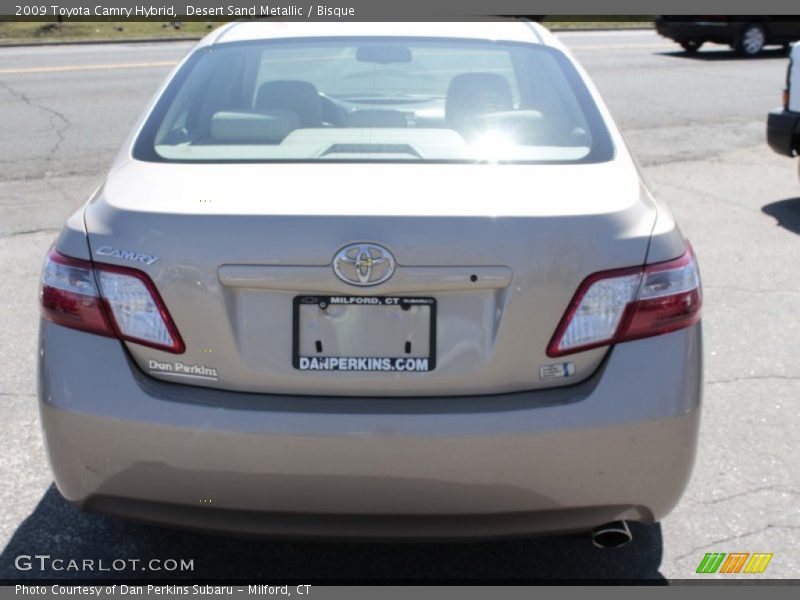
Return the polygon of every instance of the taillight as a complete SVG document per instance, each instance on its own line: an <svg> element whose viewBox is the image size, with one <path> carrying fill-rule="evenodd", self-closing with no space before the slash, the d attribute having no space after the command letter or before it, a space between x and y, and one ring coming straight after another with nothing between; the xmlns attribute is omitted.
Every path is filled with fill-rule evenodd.
<svg viewBox="0 0 800 600"><path fill-rule="evenodd" d="M75 259L64 256L53 250L47 257L43 271L41 297L43 317L58 324L92 333L116 338L179 354L184 352L185 346L163 302L149 277L143 272L133 269Z"/></svg>
<svg viewBox="0 0 800 600"><path fill-rule="evenodd" d="M593 348L661 334L691 326L700 319L702 295L699 273L693 252L690 246L684 255L672 261L650 265L602 272L591 275L580 285L547 349L548 356L557 357Z"/></svg>
<svg viewBox="0 0 800 600"><path fill-rule="evenodd" d="M91 263L66 257L52 250L46 260L42 277L41 302L43 316L56 323L72 328L79 329L96 334L114 337L114 334L98 294Z"/></svg>

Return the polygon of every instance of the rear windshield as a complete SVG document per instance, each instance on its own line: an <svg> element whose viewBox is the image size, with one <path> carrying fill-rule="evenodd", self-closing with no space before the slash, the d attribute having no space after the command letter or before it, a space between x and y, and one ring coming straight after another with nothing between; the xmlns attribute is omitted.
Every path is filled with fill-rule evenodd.
<svg viewBox="0 0 800 600"><path fill-rule="evenodd" d="M540 162L553 163L598 162L613 158L613 145L593 100L569 60L560 51L540 45L452 39L382 38L356 38L271 40L210 46L196 51L176 75L150 115L134 147L134 158L151 161L208 162L408 161L413 162Z"/></svg>

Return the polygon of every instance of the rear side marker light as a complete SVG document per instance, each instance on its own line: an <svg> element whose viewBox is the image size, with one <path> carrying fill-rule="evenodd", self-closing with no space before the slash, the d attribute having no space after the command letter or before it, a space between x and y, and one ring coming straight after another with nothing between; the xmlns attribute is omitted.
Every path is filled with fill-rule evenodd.
<svg viewBox="0 0 800 600"><path fill-rule="evenodd" d="M151 280L145 273L134 269L80 260L64 256L53 250L47 256L42 276L41 303L43 317L54 322L67 327L136 343L178 354L185 352L185 346L161 298Z"/></svg>
<svg viewBox="0 0 800 600"><path fill-rule="evenodd" d="M699 320L702 301L702 292L699 273L693 251L690 245L684 255L672 261L644 266L600 272L587 277L578 288L547 349L548 357L558 357L594 348L657 335L689 327Z"/></svg>

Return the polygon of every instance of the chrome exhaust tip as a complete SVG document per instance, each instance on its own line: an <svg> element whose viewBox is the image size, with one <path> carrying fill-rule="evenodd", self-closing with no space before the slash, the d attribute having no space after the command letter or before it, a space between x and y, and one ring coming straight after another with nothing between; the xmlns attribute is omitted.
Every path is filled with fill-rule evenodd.
<svg viewBox="0 0 800 600"><path fill-rule="evenodd" d="M608 523L596 528L591 535L592 542L596 547L606 549L623 547L632 541L632 535L626 521L617 521Z"/></svg>

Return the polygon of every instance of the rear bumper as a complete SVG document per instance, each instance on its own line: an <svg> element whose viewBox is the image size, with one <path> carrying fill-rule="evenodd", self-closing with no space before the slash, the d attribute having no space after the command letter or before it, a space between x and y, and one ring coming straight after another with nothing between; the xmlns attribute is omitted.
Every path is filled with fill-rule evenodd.
<svg viewBox="0 0 800 600"><path fill-rule="evenodd" d="M767 126L767 141L770 147L777 153L785 156L794 157L800 150L800 113L781 109L772 110L768 115Z"/></svg>
<svg viewBox="0 0 800 600"><path fill-rule="evenodd" d="M42 323L39 374L41 415L48 453L59 490L69 501L88 509L168 524L243 533L298 537L446 538L517 535L582 530L619 518L651 523L675 507L689 479L696 448L702 376L700 327L616 346L593 378L571 387L537 392L455 398L324 398L233 393L160 382L141 374L131 363L120 342Z"/></svg>
<svg viewBox="0 0 800 600"><path fill-rule="evenodd" d="M666 37L680 43L689 41L704 42L712 42L724 44L734 44L741 24L734 24L726 22L680 21L668 21L656 20L656 30L661 36Z"/></svg>

